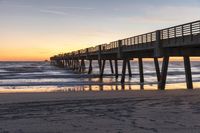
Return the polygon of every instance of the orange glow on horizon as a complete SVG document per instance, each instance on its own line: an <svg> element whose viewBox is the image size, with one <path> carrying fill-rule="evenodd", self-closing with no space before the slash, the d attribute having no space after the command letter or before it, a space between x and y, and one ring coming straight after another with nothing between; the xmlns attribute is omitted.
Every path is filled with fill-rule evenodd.
<svg viewBox="0 0 200 133"><path fill-rule="evenodd" d="M19 46L21 47L15 47L17 46L12 47L8 45L10 47L1 47L0 52L0 61L40 61L49 60L50 57L61 53L65 53L78 49L80 45L75 45L75 47L74 48L68 45L63 46L51 45L46 45L40 46L40 45L36 47L29 47L22 45L25 47Z"/></svg>
<svg viewBox="0 0 200 133"><path fill-rule="evenodd" d="M92 45L85 42L84 43L89 45L83 45L77 42L82 42L80 38L80 40L75 40L73 43L72 41L67 43L67 40L66 40L62 38L54 39L56 38L48 38L39 40L25 39L20 39L15 37L14 39L16 42L7 38L0 40L0 42L2 45L0 51L0 61L40 61L49 60L50 57L61 53L65 53L78 50L84 48L90 47L92 46L96 46L97 44ZM170 58L170 61L181 61L184 59L181 57L174 57ZM200 57L192 57L191 60L194 61L200 61ZM152 61L152 59L143 59L146 61ZM103 42L102 40L98 40L98 42ZM111 38L107 40L112 40L112 38ZM20 46L18 42L22 42L20 44ZM44 41L44 40L48 40L49 41ZM91 39L94 40L96 39Z"/></svg>

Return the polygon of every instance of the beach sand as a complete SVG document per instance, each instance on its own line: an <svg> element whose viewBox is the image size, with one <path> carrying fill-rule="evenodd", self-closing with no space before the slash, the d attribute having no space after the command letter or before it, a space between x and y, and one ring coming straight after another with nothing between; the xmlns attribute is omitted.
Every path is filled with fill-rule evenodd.
<svg viewBox="0 0 200 133"><path fill-rule="evenodd" d="M0 94L0 133L158 133L200 133L200 90L171 90L169 91L120 91L86 92L68 92L46 93L24 93Z"/></svg>

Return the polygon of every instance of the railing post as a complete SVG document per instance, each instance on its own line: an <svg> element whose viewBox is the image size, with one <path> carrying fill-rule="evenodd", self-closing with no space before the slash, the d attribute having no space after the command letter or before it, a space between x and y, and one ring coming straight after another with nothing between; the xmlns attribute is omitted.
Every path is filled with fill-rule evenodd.
<svg viewBox="0 0 200 133"><path fill-rule="evenodd" d="M175 43L176 45L177 40L176 27L174 27L174 35Z"/></svg>
<svg viewBox="0 0 200 133"><path fill-rule="evenodd" d="M170 44L170 37L169 30L171 29L167 29L167 34L168 44Z"/></svg>
<svg viewBox="0 0 200 133"><path fill-rule="evenodd" d="M121 59L123 57L122 48L122 40L118 40L118 54L117 54L119 59Z"/></svg>
<svg viewBox="0 0 200 133"><path fill-rule="evenodd" d="M162 57L163 55L163 51L161 39L161 32L162 31L158 30L156 32L156 40L154 50L154 56L157 57Z"/></svg>
<svg viewBox="0 0 200 133"><path fill-rule="evenodd" d="M193 33L192 26L192 22L190 25L190 29L191 41L193 41Z"/></svg>
<svg viewBox="0 0 200 133"><path fill-rule="evenodd" d="M182 34L183 43L185 41L184 32L184 26L182 24L181 28L182 32L181 30Z"/></svg>
<svg viewBox="0 0 200 133"><path fill-rule="evenodd" d="M198 30L200 34L200 21L199 23L199 30Z"/></svg>

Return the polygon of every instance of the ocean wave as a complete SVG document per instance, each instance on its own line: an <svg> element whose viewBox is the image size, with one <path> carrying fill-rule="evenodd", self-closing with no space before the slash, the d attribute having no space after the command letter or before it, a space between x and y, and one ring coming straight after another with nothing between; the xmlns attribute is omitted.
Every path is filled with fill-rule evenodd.
<svg viewBox="0 0 200 133"><path fill-rule="evenodd" d="M82 74L76 73L70 70L62 69L52 66L48 63L42 62L20 62L22 63L16 62L0 62L0 86L49 86L47 85L54 86L68 86L81 85L79 86L88 85L119 85L121 84L120 80L122 65L119 61L119 79L115 79L115 75L111 74L110 65L106 63L106 67L103 82L99 80L99 69L97 64L94 63L93 74L89 75L86 73ZM168 84L175 83L185 83L185 72L184 67L182 62L174 62L170 63L167 80ZM154 64L153 62L144 62L144 68L145 84L149 85L153 84L157 84L157 80L156 75ZM127 76L125 84L140 85L139 80L139 72L137 62L132 62L131 65L133 78L128 78L128 74ZM195 82L199 82L200 77L200 73L199 71L200 67L199 62L192 62L192 66L193 80ZM86 61L86 65L88 68L88 64Z"/></svg>

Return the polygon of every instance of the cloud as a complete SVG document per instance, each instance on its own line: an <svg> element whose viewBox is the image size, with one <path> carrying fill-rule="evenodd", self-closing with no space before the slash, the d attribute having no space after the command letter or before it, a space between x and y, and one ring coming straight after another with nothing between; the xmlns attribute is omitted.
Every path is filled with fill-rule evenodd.
<svg viewBox="0 0 200 133"><path fill-rule="evenodd" d="M86 7L74 7L60 6L52 6L54 7L50 7L48 8L55 9L68 9L81 10L94 10L94 8Z"/></svg>
<svg viewBox="0 0 200 133"><path fill-rule="evenodd" d="M148 15L156 17L159 19L160 18L166 20L177 22L182 22L182 23L186 21L191 21L195 19L199 19L199 17L200 16L196 15L200 13L200 9L199 7L191 6L165 6L167 7L162 7L158 8L158 11L151 12L151 8L149 11Z"/></svg>
<svg viewBox="0 0 200 133"><path fill-rule="evenodd" d="M95 8L91 8L79 7L72 7L58 6L53 6L51 7L45 7L48 9L41 9L40 12L45 13L57 15L67 15L67 13L65 12L67 10L65 9L76 10L92 10ZM60 10L66 10L65 11L60 11Z"/></svg>
<svg viewBox="0 0 200 133"><path fill-rule="evenodd" d="M43 9L39 11L42 13L44 13L56 15L67 15L67 13L62 11L53 10L47 9Z"/></svg>
<svg viewBox="0 0 200 133"><path fill-rule="evenodd" d="M8 4L2 3L4 4L0 4L1 7L6 7L19 8L31 8L32 6L31 5L19 4ZM1 2L1 1L0 0L0 2Z"/></svg>
<svg viewBox="0 0 200 133"><path fill-rule="evenodd" d="M122 17L120 18L121 20L129 23L138 24L153 24L162 25L169 24L171 25L185 23L192 21L194 21L200 19L200 17L196 14L199 14L200 13L200 9L199 7L183 6L165 6L159 7L149 6L145 6L144 10L139 13L141 15L137 15Z"/></svg>

